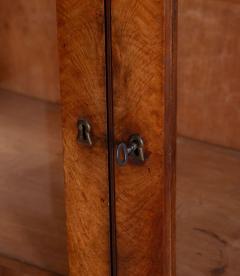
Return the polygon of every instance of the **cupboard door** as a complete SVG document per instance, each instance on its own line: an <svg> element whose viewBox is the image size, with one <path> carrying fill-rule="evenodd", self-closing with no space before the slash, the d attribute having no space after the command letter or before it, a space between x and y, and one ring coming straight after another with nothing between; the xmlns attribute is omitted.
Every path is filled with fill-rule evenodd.
<svg viewBox="0 0 240 276"><path fill-rule="evenodd" d="M132 134L138 133L144 139L145 163L136 163L131 158L126 166L115 165L116 227L117 257L117 276L174 275L175 235L175 189L174 185L175 153L175 85L174 65L175 60L174 39L175 33L174 28L176 17L174 13L175 7L175 2L170 0L150 0L146 1L136 0L112 0L112 36L113 104L115 140L117 144L123 141L127 141Z"/></svg>
<svg viewBox="0 0 240 276"><path fill-rule="evenodd" d="M66 191L67 224L68 236L68 245L70 265L70 275L98 276L109 275L109 217L108 198L109 194L106 134L107 127L106 123L105 64L104 2L97 0L86 0L82 1L70 0L58 0L57 4L59 28L61 86L63 113L63 127L65 155L64 159ZM77 143L77 123L78 119L87 119L91 126L92 146Z"/></svg>
<svg viewBox="0 0 240 276"><path fill-rule="evenodd" d="M58 3L60 52L61 62L61 72L65 158L67 217L69 243L70 275L99 275L142 276L146 275L163 276L175 275L175 189L174 185L175 155L175 38L175 2L168 0L150 0L146 1L134 0L89 1L64 0ZM117 145L123 141L128 141L129 137L137 132L144 140L145 162L135 162L130 158L127 166L120 166L115 162ZM93 147L77 144L76 138L77 134L76 125L79 118L87 119L92 125Z"/></svg>

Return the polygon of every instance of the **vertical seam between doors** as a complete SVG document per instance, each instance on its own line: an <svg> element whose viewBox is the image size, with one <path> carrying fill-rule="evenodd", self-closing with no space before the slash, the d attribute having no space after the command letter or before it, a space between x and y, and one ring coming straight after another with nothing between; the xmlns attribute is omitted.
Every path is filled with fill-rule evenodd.
<svg viewBox="0 0 240 276"><path fill-rule="evenodd" d="M164 53L165 57L165 74L164 81L165 79L164 91L165 117L164 124L165 136L164 140L165 176L165 190L166 200L165 204L167 229L169 227L166 234L167 239L166 246L169 247L166 261L167 267L165 274L171 276L176 276L176 200L176 133L177 87L177 14L178 0L164 0L164 22L165 44L165 49Z"/></svg>
<svg viewBox="0 0 240 276"><path fill-rule="evenodd" d="M107 113L107 132L108 154L108 165L109 187L109 207L110 229L110 258L111 276L117 276L117 252L116 229L115 190L115 171L114 136L114 121L113 98L113 87L112 64L112 35L111 4L111 0L104 0L105 26L105 48L106 70L106 91Z"/></svg>

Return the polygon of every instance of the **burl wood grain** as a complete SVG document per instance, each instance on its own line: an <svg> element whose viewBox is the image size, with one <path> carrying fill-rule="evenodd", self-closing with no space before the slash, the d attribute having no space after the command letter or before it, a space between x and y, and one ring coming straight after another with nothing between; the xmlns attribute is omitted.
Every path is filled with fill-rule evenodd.
<svg viewBox="0 0 240 276"><path fill-rule="evenodd" d="M59 32L61 71L61 90L63 110L63 125L65 156L65 169L67 216L67 225L69 241L70 275L98 276L109 275L109 232L108 183L106 129L105 75L104 34L104 10L103 1L95 0L80 1L76 0L58 0L57 5ZM87 118L92 126L93 148L78 144L76 140L77 133L76 126L78 118Z"/></svg>
<svg viewBox="0 0 240 276"><path fill-rule="evenodd" d="M131 134L138 133L143 137L145 144L146 162L142 165L131 163L124 167L116 166L116 207L118 276L171 275L174 271L174 229L173 225L174 217L174 193L174 186L171 180L174 170L173 162L174 150L174 119L175 115L173 83L172 48L172 1L112 0L112 17L113 77L115 133L116 142L127 141ZM166 132L165 124L171 130Z"/></svg>

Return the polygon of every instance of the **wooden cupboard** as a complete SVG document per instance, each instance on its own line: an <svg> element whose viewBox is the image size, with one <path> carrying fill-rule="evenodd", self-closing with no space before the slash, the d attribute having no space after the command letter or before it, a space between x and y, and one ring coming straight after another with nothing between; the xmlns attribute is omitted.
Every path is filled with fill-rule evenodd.
<svg viewBox="0 0 240 276"><path fill-rule="evenodd" d="M180 276L223 275L238 276L240 269L238 264L239 252L239 172L240 158L237 138L240 108L238 95L237 54L239 50L237 34L239 4L234 0L228 3L222 0L193 1L179 0L178 59L176 55L176 37L177 5L175 1L164 0L132 1L121 0L91 1L59 0L55 10L55 1L35 0L30 2L15 0L15 5L2 0L0 4L2 49L0 55L0 160L1 164L0 175L0 276L23 275L176 275ZM182 135L176 139L176 60L178 60L178 134ZM127 159L127 146L131 152L126 166L121 166L117 160L117 149L121 151L118 158ZM177 139L177 188L175 192L175 145ZM143 139L132 143L128 138L137 133ZM142 162L139 146L144 141L144 162ZM86 145L90 123L91 145ZM59 91L58 70L60 66L61 95ZM228 35L223 42L220 30ZM57 56L57 44L59 44L60 65ZM65 172L65 190L63 168ZM177 268L175 257L177 251Z"/></svg>
<svg viewBox="0 0 240 276"><path fill-rule="evenodd" d="M70 267L71 275L132 275L170 275L174 274L174 248L175 192L174 179L175 137L175 83L174 20L175 3L168 1L104 1L90 1L80 2L66 0L58 3L59 25L60 57L63 109L63 130L64 136L67 215ZM139 162L132 157L126 166L120 167L116 161L116 147L122 141L128 143L128 139L135 133L139 134L144 142L145 162ZM76 144L76 125L79 118L88 120L91 125L93 143L92 147Z"/></svg>
<svg viewBox="0 0 240 276"><path fill-rule="evenodd" d="M175 267L174 246L175 197L174 175L175 139L175 58L174 44L176 16L173 1L127 1L85 1L66 0L57 2L58 35L60 64L61 96L43 90L44 83L35 88L34 80L25 82L22 76L28 72L32 74L39 72L43 50L34 40L35 23L30 27L14 15L21 16L23 11L32 9L33 15L24 15L27 21L33 18L40 21L40 12L44 17L48 6L54 12L53 6L46 2L33 1L30 7L21 1L13 9L10 4L1 2L3 15L10 11L11 21L5 17L5 26L2 32L6 37L21 37L20 46L14 54L3 59L5 68L12 68L3 77L1 95L2 148L1 153L2 173L2 218L0 229L0 238L3 258L0 262L3 276L17 273L25 275L58 274L83 275L137 275L142 274L173 275ZM130 143L134 148L125 167L116 161L116 150L121 141L129 148L128 139L135 134L140 135ZM29 51L38 47L40 55L34 69L30 69L31 55L17 55L28 45ZM86 120L90 126L91 146L81 142L88 136ZM68 237L69 271L67 266L66 232ZM38 33L39 41L46 39L45 33ZM65 172L65 192L63 192L63 164ZM17 21L21 23L21 36L16 28ZM60 115L59 97L62 105L62 119ZM17 73L21 65L26 72ZM130 152L119 152L121 157ZM62 144L64 149L64 161L62 157ZM59 130L62 123L63 137ZM53 26L50 33L56 32ZM79 125L84 119L85 125ZM55 55L53 61L57 63ZM66 205L66 218L64 210ZM56 92L57 87L52 88Z"/></svg>

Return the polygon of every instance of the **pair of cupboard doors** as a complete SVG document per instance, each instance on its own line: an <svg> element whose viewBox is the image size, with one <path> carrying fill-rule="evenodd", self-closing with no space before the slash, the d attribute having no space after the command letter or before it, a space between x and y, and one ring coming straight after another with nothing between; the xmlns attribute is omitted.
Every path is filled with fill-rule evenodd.
<svg viewBox="0 0 240 276"><path fill-rule="evenodd" d="M61 90L63 113L64 155L68 242L70 269L70 275L97 276L114 275L125 276L166 276L175 274L175 157L176 53L176 0L58 0L57 4L59 39ZM127 156L130 151L128 141L133 134L137 134L142 138L144 146L139 150L140 145L135 141L133 152L127 160ZM139 159L140 150L144 155L144 161ZM117 149L119 149L119 162L116 161ZM87 144L89 135L91 140L91 145ZM122 161L128 161L122 166Z"/></svg>

